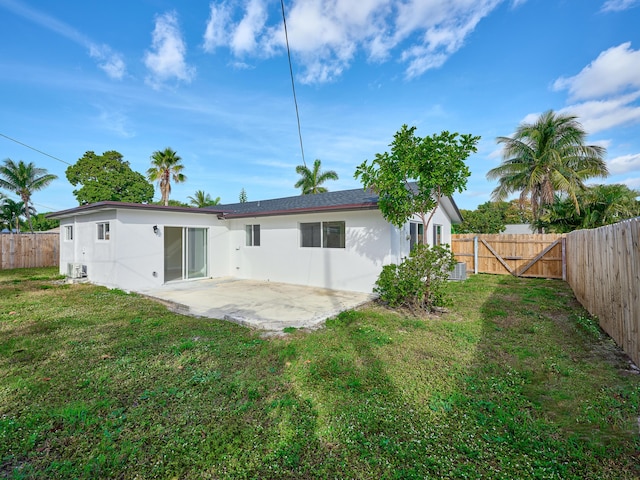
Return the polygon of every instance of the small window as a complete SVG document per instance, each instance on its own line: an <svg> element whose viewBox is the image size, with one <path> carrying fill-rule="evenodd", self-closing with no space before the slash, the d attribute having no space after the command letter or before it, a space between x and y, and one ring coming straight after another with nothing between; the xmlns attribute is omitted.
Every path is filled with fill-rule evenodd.
<svg viewBox="0 0 640 480"><path fill-rule="evenodd" d="M411 221L410 225L410 247L411 251L417 244L424 244L424 226L422 223L412 222Z"/></svg>
<svg viewBox="0 0 640 480"><path fill-rule="evenodd" d="M300 223L301 247L345 248L345 221L335 221L333 222L326 222Z"/></svg>
<svg viewBox="0 0 640 480"><path fill-rule="evenodd" d="M441 245L442 243L442 226L440 225L434 225L433 230L434 234L433 235L433 239L434 245Z"/></svg>
<svg viewBox="0 0 640 480"><path fill-rule="evenodd" d="M97 224L97 239L100 240L105 240L105 241L110 239L110 235L109 222L103 222Z"/></svg>
<svg viewBox="0 0 640 480"><path fill-rule="evenodd" d="M69 225L64 227L64 240L67 241L72 241L73 239L73 226L71 225Z"/></svg>
<svg viewBox="0 0 640 480"><path fill-rule="evenodd" d="M335 221L333 222L323 222L323 248L345 248L345 221Z"/></svg>
<svg viewBox="0 0 640 480"><path fill-rule="evenodd" d="M313 223L301 223L300 226L301 243L301 247L321 247L321 222L315 222Z"/></svg>
<svg viewBox="0 0 640 480"><path fill-rule="evenodd" d="M260 227L259 223L254 225L245 225L246 233L246 246L260 246Z"/></svg>

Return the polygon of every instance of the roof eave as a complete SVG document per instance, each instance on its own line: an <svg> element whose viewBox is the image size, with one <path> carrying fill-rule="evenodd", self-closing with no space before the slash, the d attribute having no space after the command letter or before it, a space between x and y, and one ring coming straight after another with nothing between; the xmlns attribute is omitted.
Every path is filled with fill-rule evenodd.
<svg viewBox="0 0 640 480"><path fill-rule="evenodd" d="M96 211L112 210L117 209L130 209L152 211L179 212L209 214L220 214L221 210L190 208L192 207L163 206L165 205L143 204L109 201L103 201L90 204L83 205L69 209L51 213L46 216L46 218L57 219L65 218L77 215L82 215L92 213Z"/></svg>
<svg viewBox="0 0 640 480"><path fill-rule="evenodd" d="M377 204L369 203L364 203L362 204L358 204L312 207L295 209L260 211L237 213L224 212L217 214L219 218L231 219L238 218L250 218L271 216L286 215L329 212L351 211L372 210L377 210L378 208Z"/></svg>

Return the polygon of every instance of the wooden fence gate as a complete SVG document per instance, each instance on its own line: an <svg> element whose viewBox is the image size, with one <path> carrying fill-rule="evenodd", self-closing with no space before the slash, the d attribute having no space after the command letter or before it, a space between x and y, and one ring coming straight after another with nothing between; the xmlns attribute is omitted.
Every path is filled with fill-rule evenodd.
<svg viewBox="0 0 640 480"><path fill-rule="evenodd" d="M551 234L453 234L451 242L451 248L457 260L466 263L467 271L477 273L508 274L520 277L528 277L566 279L566 267L565 240L563 235Z"/></svg>

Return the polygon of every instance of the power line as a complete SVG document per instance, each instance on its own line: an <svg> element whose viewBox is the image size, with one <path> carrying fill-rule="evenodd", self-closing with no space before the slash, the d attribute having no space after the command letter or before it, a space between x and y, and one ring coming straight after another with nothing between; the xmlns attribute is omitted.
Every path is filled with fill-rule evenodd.
<svg viewBox="0 0 640 480"><path fill-rule="evenodd" d="M56 157L40 150L33 147L17 140L1 133L0 132L0 136L19 144L25 147L35 151L43 155L47 156L51 158L67 165L71 165L70 163Z"/></svg>
<svg viewBox="0 0 640 480"><path fill-rule="evenodd" d="M4 197L9 198L14 197L12 198L18 201L22 201L22 198L14 192L10 191L3 191L5 192L0 192L0 194L6 196ZM56 210L54 208L31 200L30 203L32 205L37 205L37 206L45 208L47 210L52 211ZM0 196L0 205L2 202L2 200Z"/></svg>
<svg viewBox="0 0 640 480"><path fill-rule="evenodd" d="M0 132L0 136L19 144L25 147L35 151L67 165L72 165L65 161L47 153L33 147L17 140L1 133ZM56 210L51 207L35 202L31 201L30 203L33 205L37 205L45 208L49 210ZM11 195L15 195L14 192L9 191L4 194L8 197ZM23 199L16 195L17 199L20 201Z"/></svg>
<svg viewBox="0 0 640 480"><path fill-rule="evenodd" d="M285 36L287 51L290 73L293 95L295 107L297 122L300 145L302 156L303 163L306 168L306 163L305 158L302 139L300 119L298 106L295 87L294 78L292 67L291 55L290 51L286 21L285 11L284 0L281 0L281 4L283 20Z"/></svg>

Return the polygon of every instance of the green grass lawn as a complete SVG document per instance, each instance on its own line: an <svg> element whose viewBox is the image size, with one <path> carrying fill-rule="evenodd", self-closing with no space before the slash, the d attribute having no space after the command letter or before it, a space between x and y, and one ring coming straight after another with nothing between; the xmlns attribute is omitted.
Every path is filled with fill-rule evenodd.
<svg viewBox="0 0 640 480"><path fill-rule="evenodd" d="M145 298L86 284L68 285L57 282L55 269L0 271L0 477L23 478L512 478L639 478L640 470L638 419L640 412L640 377L629 370L628 361L577 303L568 286L560 281L481 275L447 286L452 303L447 314L426 320L408 318L377 307L343 313L313 333L294 331L281 338L263 338L259 333L231 323L180 316Z"/></svg>

